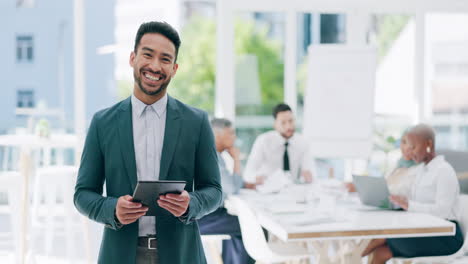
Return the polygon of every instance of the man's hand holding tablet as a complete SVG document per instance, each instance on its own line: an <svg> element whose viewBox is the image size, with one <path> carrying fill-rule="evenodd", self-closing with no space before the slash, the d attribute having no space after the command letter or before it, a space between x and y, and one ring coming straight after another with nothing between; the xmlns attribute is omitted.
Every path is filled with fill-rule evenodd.
<svg viewBox="0 0 468 264"><path fill-rule="evenodd" d="M133 202L133 197L129 195L125 195L118 198L115 214L116 217L119 222L124 225L130 224L138 220L141 216L145 215L148 210L148 207L142 205L141 203Z"/></svg>
<svg viewBox="0 0 468 264"><path fill-rule="evenodd" d="M174 194L170 193L165 195L160 195L158 200L157 201L158 205L168 211L176 217L180 217L181 216L187 211L190 201L190 197L187 191L184 190L181 194Z"/></svg>

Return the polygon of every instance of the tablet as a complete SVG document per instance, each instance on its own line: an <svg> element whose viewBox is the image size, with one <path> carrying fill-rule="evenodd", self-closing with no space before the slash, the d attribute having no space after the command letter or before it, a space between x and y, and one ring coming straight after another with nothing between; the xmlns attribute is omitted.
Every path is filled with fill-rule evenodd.
<svg viewBox="0 0 468 264"><path fill-rule="evenodd" d="M175 193L180 194L184 189L187 181L175 181L163 180L161 181L138 181L133 196L133 201L141 203L145 206L149 207L149 209L145 215L148 216L156 216L156 207L158 206L156 202L160 195L171 193Z"/></svg>

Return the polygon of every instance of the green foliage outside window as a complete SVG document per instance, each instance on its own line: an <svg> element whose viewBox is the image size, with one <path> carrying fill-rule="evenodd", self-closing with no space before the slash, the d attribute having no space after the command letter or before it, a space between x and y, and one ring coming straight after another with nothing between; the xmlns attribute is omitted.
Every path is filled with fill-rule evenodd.
<svg viewBox="0 0 468 264"><path fill-rule="evenodd" d="M182 43L178 60L180 67L169 89L170 94L186 103L203 109L211 113L214 112L215 77L216 49L216 26L213 20L194 16L186 25L181 32ZM280 44L268 38L267 33L268 28L258 28L253 21L246 21L236 20L235 27L235 47L236 55L247 54L255 54L258 59L258 67L261 91L261 104L238 107L236 110L238 114L270 114L272 106L283 100L283 75L282 48Z"/></svg>

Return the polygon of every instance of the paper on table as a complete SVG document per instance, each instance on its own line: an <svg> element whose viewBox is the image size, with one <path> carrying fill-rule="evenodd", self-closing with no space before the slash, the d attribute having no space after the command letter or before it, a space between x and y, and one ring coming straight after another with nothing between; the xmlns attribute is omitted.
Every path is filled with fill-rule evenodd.
<svg viewBox="0 0 468 264"><path fill-rule="evenodd" d="M301 204L297 204L285 203L284 204L278 203L279 204L275 204L268 208L267 207L268 211L269 211L274 214L298 214L303 213L307 210L306 209L305 205Z"/></svg>
<svg viewBox="0 0 468 264"><path fill-rule="evenodd" d="M289 177L281 170L276 170L272 175L268 177L266 181L261 185L257 186L257 191L264 194L269 193L276 193L280 191L292 183Z"/></svg>

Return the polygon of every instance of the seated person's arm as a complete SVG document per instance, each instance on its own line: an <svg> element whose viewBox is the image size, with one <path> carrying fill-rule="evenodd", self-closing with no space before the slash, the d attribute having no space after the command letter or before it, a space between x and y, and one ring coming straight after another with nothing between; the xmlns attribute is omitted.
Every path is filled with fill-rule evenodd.
<svg viewBox="0 0 468 264"><path fill-rule="evenodd" d="M264 160L262 150L262 146L263 144L261 139L257 138L253 146L247 162L243 176L245 182L244 186L247 188L255 189L255 186L259 184L263 184L265 176L263 175L258 175L261 167Z"/></svg>
<svg viewBox="0 0 468 264"><path fill-rule="evenodd" d="M310 170L302 170L301 175L301 176L304 180L307 184L308 183L312 182L313 178L313 175Z"/></svg>
<svg viewBox="0 0 468 264"><path fill-rule="evenodd" d="M343 183L345 184L345 189L346 187L347 191L353 193L351 192L355 192L357 191L355 185L351 182L345 182L347 183Z"/></svg>

